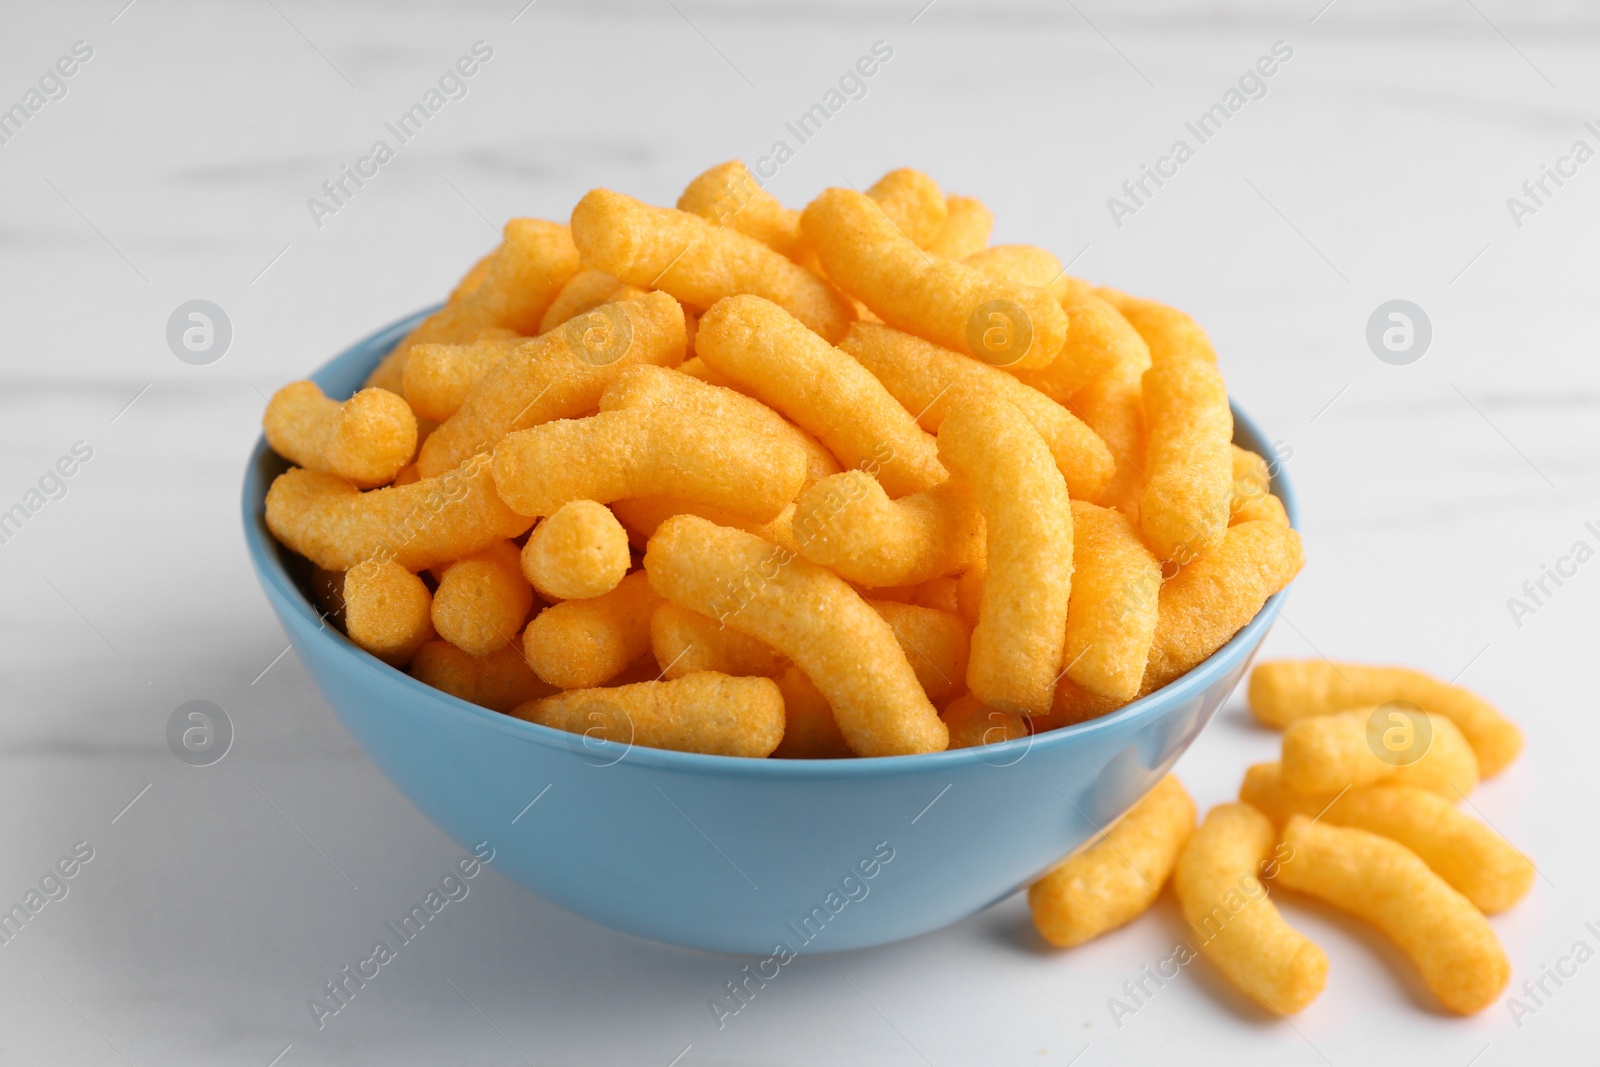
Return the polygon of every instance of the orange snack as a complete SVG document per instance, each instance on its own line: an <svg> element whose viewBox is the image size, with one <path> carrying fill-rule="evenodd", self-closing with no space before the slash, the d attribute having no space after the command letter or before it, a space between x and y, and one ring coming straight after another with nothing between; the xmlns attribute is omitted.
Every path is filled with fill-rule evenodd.
<svg viewBox="0 0 1600 1067"><path fill-rule="evenodd" d="M553 330L573 317L611 301L623 286L621 281L605 272L586 267L580 270L562 288L541 317L536 333L543 334Z"/></svg>
<svg viewBox="0 0 1600 1067"><path fill-rule="evenodd" d="M813 331L830 341L839 338L855 315L849 303L834 287L759 241L730 228L717 226L686 212L654 207L603 188L588 192L572 212L572 231L584 260L630 284L665 291L695 309L707 309L723 298L740 294L756 295L778 304Z"/></svg>
<svg viewBox="0 0 1600 1067"><path fill-rule="evenodd" d="M440 637L471 655L485 656L510 644L519 633L533 603L533 591L521 572L516 544L503 540L445 567L432 601L431 613L433 628Z"/></svg>
<svg viewBox="0 0 1600 1067"><path fill-rule="evenodd" d="M629 408L672 408L695 419L745 425L760 433L788 439L804 451L807 464L806 484L838 472L840 468L836 459L817 439L764 404L734 389L712 385L685 374L652 366L637 366L624 371L605 391L599 405L601 412Z"/></svg>
<svg viewBox="0 0 1600 1067"><path fill-rule="evenodd" d="M1240 788L1239 799L1259 809L1281 827L1295 813L1333 825L1353 827L1393 839L1416 853L1430 868L1487 915L1507 911L1529 891L1536 873L1532 862L1491 828L1473 819L1439 794L1414 786L1383 783L1348 790L1341 795L1308 796L1291 789L1281 781L1281 765L1277 761L1250 766Z"/></svg>
<svg viewBox="0 0 1600 1067"><path fill-rule="evenodd" d="M627 534L609 508L590 500L573 500L561 506L535 527L520 552L520 568L527 581L547 600L588 599L615 589L631 565Z"/></svg>
<svg viewBox="0 0 1600 1067"><path fill-rule="evenodd" d="M972 401L945 420L938 437L940 458L969 484L986 525L986 574L977 625L973 628L967 684L973 695L988 706L1020 714L1042 714L1050 708L1056 679L1061 669L1073 563L1073 528L1067 488L1043 440L1014 406L998 400Z"/></svg>
<svg viewBox="0 0 1600 1067"><path fill-rule="evenodd" d="M495 483L504 501L515 510L528 515L551 515L566 502L583 499L606 503L647 494L663 494L732 510L758 522L770 522L795 498L807 475L806 451L789 436L761 430L755 423L710 423L679 407L665 406L608 410L587 418L551 422L506 435L494 450Z"/></svg>
<svg viewBox="0 0 1600 1067"><path fill-rule="evenodd" d="M650 620L651 647L663 677L674 678L701 671L713 671L734 676L760 676L778 678L790 665L785 657L761 641L722 625L708 616L666 601L656 608Z"/></svg>
<svg viewBox="0 0 1600 1067"><path fill-rule="evenodd" d="M1008 280L1045 290L1059 303L1066 295L1072 279L1067 277L1060 261L1055 255L1040 247L1026 244L1008 244L991 246L966 258L965 263L992 277Z"/></svg>
<svg viewBox="0 0 1600 1067"><path fill-rule="evenodd" d="M406 401L420 417L442 422L454 414L479 382L500 362L520 346L522 338L477 339L463 344L418 344L409 351L402 373L402 382Z"/></svg>
<svg viewBox="0 0 1600 1067"><path fill-rule="evenodd" d="M1230 445L1231 466L1233 482L1231 497L1231 509L1236 512L1241 507L1269 493L1271 480L1270 469L1265 459L1256 453L1235 445Z"/></svg>
<svg viewBox="0 0 1600 1067"><path fill-rule="evenodd" d="M1304 793L1290 787L1283 781L1280 760L1252 764L1247 770L1239 790L1239 801L1250 805L1263 813L1281 829L1292 815L1303 814L1315 819L1327 818L1337 822L1332 813L1335 800L1365 792L1371 789L1384 788L1405 790L1409 794L1424 795L1437 799L1437 795L1413 786L1375 785L1344 790L1342 796L1337 792L1324 795Z"/></svg>
<svg viewBox="0 0 1600 1067"><path fill-rule="evenodd" d="M1281 500L1274 495L1268 494L1235 509L1230 518L1230 525L1248 521L1263 521L1286 527L1290 525L1286 509Z"/></svg>
<svg viewBox="0 0 1600 1067"><path fill-rule="evenodd" d="M925 251L942 236L948 222L948 210L945 197L936 182L923 172L910 168L900 168L888 172L865 192L900 232Z"/></svg>
<svg viewBox="0 0 1600 1067"><path fill-rule="evenodd" d="M686 329L681 307L665 293L653 293L639 299L606 304L570 321L557 331L523 342L491 369L465 399L458 410L431 435L422 447L416 464L426 477L458 464L472 455L492 448L506 433L557 419L573 418L594 410L605 387L628 366L641 363L671 366L683 360Z"/></svg>
<svg viewBox="0 0 1600 1067"><path fill-rule="evenodd" d="M609 592L593 598L563 601L540 612L528 625L523 637L523 654L529 666L543 680L562 689L583 689L603 685L640 657L651 651L650 618L661 602L642 572L633 572Z"/></svg>
<svg viewBox="0 0 1600 1067"><path fill-rule="evenodd" d="M865 598L902 604L908 604L912 603L915 591L920 587L913 585L885 587L869 587L854 583L848 583Z"/></svg>
<svg viewBox="0 0 1600 1067"><path fill-rule="evenodd" d="M1142 379L1147 428L1145 463L1146 482L1139 502L1141 527L1147 543L1160 559L1182 564L1208 553L1219 543L1228 525L1233 480L1230 444L1233 426L1225 385L1214 364L1194 358L1176 357L1154 363Z"/></svg>
<svg viewBox="0 0 1600 1067"><path fill-rule="evenodd" d="M661 673L652 654L646 653L631 663L606 683L606 687L614 687L642 682L661 680Z"/></svg>
<svg viewBox="0 0 1600 1067"><path fill-rule="evenodd" d="M1172 878L1185 918L1199 940L1197 947L1241 993L1270 1011L1288 1016L1308 1006L1325 987L1328 961L1321 948L1288 925L1269 898L1260 876L1273 874L1286 881L1285 872L1300 861L1299 851L1274 853L1275 830L1265 815L1244 804L1221 804L1211 810L1183 848Z"/></svg>
<svg viewBox="0 0 1600 1067"><path fill-rule="evenodd" d="M1445 716L1431 716L1411 706L1402 711L1392 704L1301 719L1291 724L1283 734L1281 780L1296 791L1310 795L1333 794L1342 790L1382 782L1410 785L1435 792L1453 802L1474 790L1480 774L1475 754L1458 728Z"/></svg>
<svg viewBox="0 0 1600 1067"><path fill-rule="evenodd" d="M281 543L327 570L346 570L368 559L390 559L413 572L470 555L502 539L519 536L532 522L507 508L496 493L487 457L479 457L443 474L401 486L362 492L339 476L294 468L273 481L264 505L268 528Z"/></svg>
<svg viewBox="0 0 1600 1067"><path fill-rule="evenodd" d="M1205 331L1186 313L1151 300L1140 298L1109 288L1095 288L1093 293L1112 304L1146 341L1152 362L1160 363L1177 356L1189 356L1213 363L1217 362L1217 356Z"/></svg>
<svg viewBox="0 0 1600 1067"><path fill-rule="evenodd" d="M965 693L949 703L940 714L950 732L950 749L988 746L1026 737L1030 733L1028 720L1023 716L990 708L980 702L969 693Z"/></svg>
<svg viewBox="0 0 1600 1067"><path fill-rule="evenodd" d="M982 202L974 198L956 195L946 197L947 220L943 230L927 249L932 254L954 260L964 260L982 250L987 244L993 225L993 215Z"/></svg>
<svg viewBox="0 0 1600 1067"><path fill-rule="evenodd" d="M984 586L987 579L987 556L986 549L970 567L957 576L956 590L958 613L972 626L976 626L979 616Z"/></svg>
<svg viewBox="0 0 1600 1067"><path fill-rule="evenodd" d="M1177 777L1168 775L1116 822L1099 841L1063 862L1030 887L1028 898L1034 925L1045 939L1057 947L1073 947L1131 922L1154 904L1195 827L1196 807Z"/></svg>
<svg viewBox="0 0 1600 1067"><path fill-rule="evenodd" d="M1269 521L1285 526L1289 525L1287 513L1282 501L1272 494L1270 468L1266 460L1255 453L1234 445L1230 446L1232 458L1233 484L1230 501L1230 525L1246 521Z"/></svg>
<svg viewBox="0 0 1600 1067"><path fill-rule="evenodd" d="M690 182L676 204L677 209L700 217L716 225L726 226L758 241L779 253L787 255L800 240L800 213L787 208L761 188L742 162L734 160L710 168Z"/></svg>
<svg viewBox="0 0 1600 1067"><path fill-rule="evenodd" d="M857 322L838 346L871 372L928 433L937 433L947 416L963 405L979 399L1003 400L1015 406L1044 439L1074 498L1098 500L1116 466L1107 444L1067 408L1021 383L1016 377L911 335L879 324Z"/></svg>
<svg viewBox="0 0 1600 1067"><path fill-rule="evenodd" d="M1264 724L1281 728L1299 718L1394 701L1409 701L1432 715L1441 715L1453 721L1475 750L1482 776L1491 777L1513 761L1523 746L1522 732L1489 702L1462 687L1447 684L1423 672L1405 668L1331 662L1320 660L1281 660L1257 664L1249 682L1249 702L1254 716Z"/></svg>
<svg viewBox="0 0 1600 1067"><path fill-rule="evenodd" d="M1412 960L1427 985L1447 1010L1470 1015L1492 1004L1510 981L1510 963L1494 931L1476 907L1402 844L1362 830L1313 822L1298 814L1288 820L1282 839L1294 856L1280 865L1276 879L1286 887L1304 892L1374 925Z"/></svg>
<svg viewBox="0 0 1600 1067"><path fill-rule="evenodd" d="M1060 403L1098 377L1124 362L1148 360L1148 347L1138 333L1116 308L1095 294L1088 285L1067 276L1059 260L1048 251L1029 245L1004 245L992 247L969 258L967 263L991 276L1045 289L1061 304L1068 320L1066 340L1053 362L1038 369L1010 368L1017 377Z"/></svg>
<svg viewBox="0 0 1600 1067"><path fill-rule="evenodd" d="M850 189L831 188L823 192L802 214L802 227L830 277L863 302L887 324L997 366L1046 367L1059 351L1066 337L1067 319L1060 305L1044 290L992 278L964 264L929 255L903 234L871 199Z"/></svg>
<svg viewBox="0 0 1600 1067"><path fill-rule="evenodd" d="M535 333L542 314L558 291L579 269L578 253L567 225L529 218L516 218L504 225L504 243L492 253L481 282L423 321L384 358L365 383L399 394L403 391L403 365L409 348L420 343L466 343L484 327L507 327L527 336Z"/></svg>
<svg viewBox="0 0 1600 1067"><path fill-rule="evenodd" d="M1294 531L1271 523L1251 522L1229 528L1227 540L1215 551L1188 565L1163 584L1158 599L1156 628L1137 695L1143 696L1174 681L1209 657L1257 614L1268 597L1288 584L1303 563L1298 536ZM1128 700L1090 693L1065 676L1058 682L1045 729L1086 721L1122 707Z"/></svg>
<svg viewBox="0 0 1600 1067"><path fill-rule="evenodd" d="M500 246L495 247L478 259L452 290L448 298L447 303L457 303L479 287L487 276L489 269L495 258Z"/></svg>
<svg viewBox="0 0 1600 1067"><path fill-rule="evenodd" d="M853 752L870 756L944 750L949 737L901 650L888 623L840 578L753 535L719 526L693 516L679 515L665 521L650 540L644 566L655 589L669 601L716 618L730 628L765 642L795 662L825 695Z"/></svg>
<svg viewBox="0 0 1600 1067"><path fill-rule="evenodd" d="M871 373L772 303L754 296L734 296L719 303L702 316L697 337L698 352L708 365L815 436L846 466L872 469L892 497L923 490L945 479L946 473L938 461L935 443Z"/></svg>
<svg viewBox="0 0 1600 1067"><path fill-rule="evenodd" d="M1071 287L1061 301L1069 323L1067 340L1058 356L1049 366L1037 371L1022 369L1015 372L1020 379L1054 399L1065 400L1114 368L1129 363L1142 363L1148 359L1148 349L1142 338L1114 307L1086 290Z"/></svg>
<svg viewBox="0 0 1600 1067"><path fill-rule="evenodd" d="M966 483L949 479L928 490L891 500L882 485L868 473L854 469L817 481L796 500L792 530L801 555L866 588L907 586L958 573L972 565L981 550L984 523Z"/></svg>
<svg viewBox="0 0 1600 1067"><path fill-rule="evenodd" d="M621 744L723 756L766 757L776 748L784 733L784 703L777 685L767 678L737 678L706 671L669 681L649 681L609 688L583 688L536 700L514 709L514 716L545 726Z"/></svg>
<svg viewBox="0 0 1600 1067"><path fill-rule="evenodd" d="M958 589L959 577L947 576L930 580L915 587L910 602L965 617L961 609Z"/></svg>
<svg viewBox="0 0 1600 1067"><path fill-rule="evenodd" d="M1159 598L1162 586L1160 564L1144 545L1132 521L1118 512L1075 500L1071 502L1073 525L1073 567L1064 656L1065 675L1076 684L1094 694L1125 701L1138 694L1157 625Z"/></svg>
<svg viewBox="0 0 1600 1067"><path fill-rule="evenodd" d="M694 356L684 361L677 369L679 372L709 384L732 389L748 394L747 390L743 389L732 379L714 370L700 356Z"/></svg>
<svg viewBox="0 0 1600 1067"><path fill-rule="evenodd" d="M1145 420L1142 397L1142 375L1149 365L1148 355L1121 363L1065 400L1065 406L1083 421L1103 442L1113 461L1113 473L1098 496L1088 496L1092 501L1117 508L1137 522L1139 514L1139 502L1145 482Z"/></svg>
<svg viewBox="0 0 1600 1067"><path fill-rule="evenodd" d="M786 723L783 740L771 756L786 759L846 758L853 755L840 730L831 707L826 698L800 669L791 665L775 678L784 699Z"/></svg>
<svg viewBox="0 0 1600 1067"><path fill-rule="evenodd" d="M399 470L410 462L417 446L417 422L403 398L380 388L363 388L342 404L326 397L315 383L305 380L290 383L277 391L269 401L263 419L264 434L273 450L299 467L338 475L359 488L372 488L389 483Z"/></svg>
<svg viewBox="0 0 1600 1067"><path fill-rule="evenodd" d="M412 677L459 698L502 713L509 713L517 706L557 691L536 677L524 660L518 640L487 656L475 658L444 640L433 640L424 644L416 653L409 668Z"/></svg>
<svg viewBox="0 0 1600 1067"><path fill-rule="evenodd" d="M1036 733L1050 730L1091 720L1124 706L1128 701L1118 698L1110 698L1084 690L1063 673L1057 683L1050 710L1044 716L1036 716L1031 720Z"/></svg>
<svg viewBox="0 0 1600 1067"><path fill-rule="evenodd" d="M1304 564L1300 540L1295 530L1264 522L1248 522L1227 528L1226 537L1215 550L1184 567L1161 588L1156 629L1141 688L1143 694L1164 686L1200 664L1254 618L1269 597L1287 586Z"/></svg>
<svg viewBox="0 0 1600 1067"><path fill-rule="evenodd" d="M371 560L353 566L344 574L341 591L345 631L352 642L393 666L404 666L424 643L435 636L429 617L430 594L427 587L419 577L395 563Z"/></svg>
<svg viewBox="0 0 1600 1067"><path fill-rule="evenodd" d="M963 691L969 658L970 630L966 623L957 615L911 604L885 600L868 599L867 603L889 623L895 637L930 701L937 706Z"/></svg>
<svg viewBox="0 0 1600 1067"><path fill-rule="evenodd" d="M343 584L344 572L330 571L313 565L309 583L311 588L325 619L332 619L342 627L344 616Z"/></svg>
<svg viewBox="0 0 1600 1067"><path fill-rule="evenodd" d="M613 512L623 523L629 532L630 543L642 550L661 523L672 516L683 514L694 515L717 524L751 533L790 552L798 554L799 550L792 531L794 504L787 505L771 522L759 523L729 510L670 497L642 496L616 501L611 505Z"/></svg>
<svg viewBox="0 0 1600 1067"><path fill-rule="evenodd" d="M594 691L630 688L661 747L797 758L914 754L1032 735L1102 715L1177 679L1229 641L1302 567L1301 546L1263 458L1232 445L1232 413L1207 333L1183 311L1070 277L1058 256L1035 244L989 244L995 218L977 198L948 195L922 170L893 168L866 190L827 188L799 212L786 207L737 159L696 174L671 209L594 187L561 223L520 217L370 373L365 387L341 405L306 380L282 388L262 418L269 444L292 465L267 490L264 520L283 548L306 558L317 600L354 642L443 690L503 711L537 703L550 721L595 737L634 726L622 704ZM1485 771L1521 746L1516 730L1437 682L1428 695L1450 704ZM1286 754L1287 778L1309 789L1335 770L1366 781L1373 770L1329 740L1326 752ZM1462 761L1445 722L1443 755L1382 782L1421 781L1440 760ZM745 719L720 705L734 692L752 696L759 714ZM699 696L681 700L663 685L694 679ZM1302 717L1298 689L1272 713ZM1313 704L1336 689L1313 679ZM355 620L344 595L354 573Z"/></svg>

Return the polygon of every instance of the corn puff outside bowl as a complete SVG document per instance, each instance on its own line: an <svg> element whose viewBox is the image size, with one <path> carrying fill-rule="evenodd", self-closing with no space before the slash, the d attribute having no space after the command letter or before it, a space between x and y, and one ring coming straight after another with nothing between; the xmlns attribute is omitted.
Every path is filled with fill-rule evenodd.
<svg viewBox="0 0 1600 1067"><path fill-rule="evenodd" d="M1160 781L1242 679L1288 592L1279 592L1223 647L1179 679L1101 718L1014 740L933 754L810 760L710 756L619 744L530 723L450 696L363 652L323 619L309 590L310 565L274 540L264 521L264 499L271 480L289 466L259 440L250 458L242 492L247 549L268 600L315 684L358 744L421 812L465 848L485 841L495 851L492 866L554 904L611 928L666 943L786 961L787 955L858 949L915 936L952 924L1013 894L1099 834ZM350 397L381 358L435 307L370 334L324 365L312 378L330 397ZM1270 456L1270 441L1236 406L1235 443ZM1270 485L1298 527L1297 502L1280 466Z"/></svg>

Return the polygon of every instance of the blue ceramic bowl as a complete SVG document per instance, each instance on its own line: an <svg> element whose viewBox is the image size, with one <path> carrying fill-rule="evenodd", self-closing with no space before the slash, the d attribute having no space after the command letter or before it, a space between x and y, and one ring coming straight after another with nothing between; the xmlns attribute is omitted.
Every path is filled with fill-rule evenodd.
<svg viewBox="0 0 1600 1067"><path fill-rule="evenodd" d="M485 840L495 851L492 865L544 898L605 926L676 945L762 956L855 949L919 935L952 924L1009 896L1124 812L1169 770L1236 686L1277 614L1284 594L1273 597L1255 619L1201 666L1155 693L1097 720L993 746L917 756L811 761L745 759L626 747L527 723L448 696L367 655L321 621L303 582L307 567L273 540L264 523L263 496L285 465L262 441L254 449L243 485L243 516L249 552L265 593L302 661L341 721L378 766L425 815L466 848ZM348 349L313 375L326 394L345 397L425 312L385 328ZM1270 443L1243 413L1235 410L1236 440L1243 446L1271 456ZM1296 502L1280 471L1272 486L1296 520Z"/></svg>

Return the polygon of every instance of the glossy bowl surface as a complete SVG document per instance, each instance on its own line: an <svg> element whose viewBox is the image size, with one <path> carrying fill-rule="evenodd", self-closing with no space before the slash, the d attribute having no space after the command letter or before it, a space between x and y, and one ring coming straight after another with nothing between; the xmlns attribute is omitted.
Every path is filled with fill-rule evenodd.
<svg viewBox="0 0 1600 1067"><path fill-rule="evenodd" d="M606 926L655 940L703 949L768 956L781 944L798 953L847 950L913 937L952 924L1011 895L1121 814L1168 771L1238 684L1281 607L1281 592L1223 648L1176 682L1105 717L1033 737L980 748L917 756L815 761L753 760L624 747L512 719L430 688L361 651L321 619L303 584L308 567L271 538L263 518L264 493L286 464L259 441L244 476L243 515L249 553L265 593L302 662L347 730L420 811L466 848L486 840L495 850L493 866L549 901ZM426 310L374 333L333 359L312 376L329 396L347 397ZM1270 457L1271 443L1237 407L1235 440ZM1280 467L1272 485L1298 526L1296 503Z"/></svg>

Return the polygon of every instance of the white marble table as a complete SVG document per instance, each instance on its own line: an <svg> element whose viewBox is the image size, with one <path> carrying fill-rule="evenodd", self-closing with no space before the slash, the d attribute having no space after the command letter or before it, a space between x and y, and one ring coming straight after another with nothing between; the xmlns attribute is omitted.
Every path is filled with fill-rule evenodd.
<svg viewBox="0 0 1600 1067"><path fill-rule="evenodd" d="M1381 940L1326 910L1288 906L1333 960L1328 992L1293 1023L1262 1018L1197 963L1117 1025L1106 1002L1182 935L1173 905L1070 955L1043 951L1017 898L948 930L880 950L802 960L720 1033L705 1006L729 973L730 959L641 942L564 914L491 872L404 960L319 1032L305 1003L383 920L423 890L460 851L407 804L344 734L285 645L243 554L236 490L265 395L372 328L438 297L510 214L562 215L593 184L665 202L709 162L796 147L769 186L790 202L909 163L998 209L997 239L1045 243L1085 275L1185 306L1212 330L1235 397L1288 447L1310 558L1268 652L1406 661L1467 682L1504 705L1528 730L1528 755L1472 798L1475 810L1528 850L1543 872L1527 902L1494 922L1515 963L1514 991L1583 941L1599 949L1600 871L1593 844L1599 736L1592 694L1600 563L1587 564L1520 620L1506 604L1579 539L1600 547L1598 327L1600 162L1560 163L1578 138L1600 149L1596 16L1575 4L1421 3L1025 4L709 4L684 0L419 6L101 0L3 11L0 107L18 100L80 40L93 51L0 149L0 506L41 504L0 548L0 904L18 901L78 841L94 856L0 953L0 1060L21 1064L1083 1063L1499 1064L1567 1061L1593 1041L1600 963L1588 963L1518 1021L1504 1002L1467 1021L1442 1017ZM494 50L466 87L318 228L307 202L480 39ZM1202 805L1229 799L1244 766L1275 748L1234 701L1178 768ZM194 769L167 751L167 716L190 698L216 701L238 731L226 760ZM172 309L199 297L223 307L234 330L225 358L204 367L179 362L163 336ZM1420 362L1388 366L1365 343L1368 314L1396 297L1424 307L1434 338ZM803 146L784 130L880 40L894 56ZM1293 54L1204 144L1185 130L1280 40ZM1115 223L1106 203L1184 137L1195 151L1174 173ZM1546 164L1570 173L1517 220L1506 204ZM40 478L77 444L93 455L62 482Z"/></svg>

